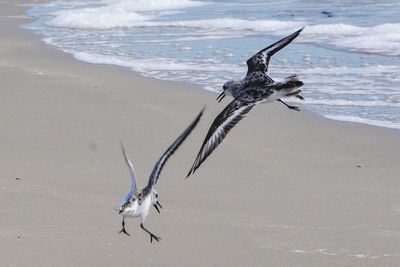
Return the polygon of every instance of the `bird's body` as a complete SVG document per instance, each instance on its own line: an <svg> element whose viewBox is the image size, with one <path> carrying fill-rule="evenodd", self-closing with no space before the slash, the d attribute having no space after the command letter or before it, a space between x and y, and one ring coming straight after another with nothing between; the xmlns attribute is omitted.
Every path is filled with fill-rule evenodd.
<svg viewBox="0 0 400 267"><path fill-rule="evenodd" d="M193 173L221 142L231 129L256 105L262 103L267 103L275 101L279 101L291 109L299 111L299 107L291 106L282 101L281 98L289 96L294 96L300 99L304 99L298 94L302 91L299 89L303 84L297 75L290 75L282 81L277 82L267 75L268 65L271 57L282 48L286 46L298 36L303 29L301 29L263 49L247 60L248 71L245 77L241 80L231 80L226 82L223 86L223 92L216 98L219 102L227 95L234 98L215 119L211 126L196 158L187 176Z"/></svg>
<svg viewBox="0 0 400 267"><path fill-rule="evenodd" d="M149 208L153 205L159 213L159 207L162 208L158 201L158 192L154 189L155 185L148 184L141 192L140 194L137 194L131 198L124 196L121 201L121 206L120 204L119 212L122 216L127 217L142 217L142 221L144 221L149 213ZM129 162L130 161L123 146L121 144L124 155L127 157ZM132 191L130 191L125 195L127 195Z"/></svg>
<svg viewBox="0 0 400 267"><path fill-rule="evenodd" d="M240 81L235 82L231 84L230 90L225 90L225 94L231 96L235 99L246 101L253 101L255 102L260 101L263 103L268 103L273 102L281 98L295 93L300 93L300 89L296 92L296 90L303 85L296 75L288 76L284 81L280 82L276 82L272 81L266 74L265 77L258 78L256 83L253 78L246 78Z"/></svg>
<svg viewBox="0 0 400 267"><path fill-rule="evenodd" d="M156 194L152 193L154 194L148 194L148 195L144 197L144 199L137 198L128 205L122 209L121 208L120 214L125 217L141 217L142 221L144 222L149 213L150 208L152 205L156 205L157 201L157 199Z"/></svg>
<svg viewBox="0 0 400 267"><path fill-rule="evenodd" d="M204 108L195 119L164 153L157 162L151 174L147 185L142 190L139 194L136 183L136 177L133 166L124 147L121 142L122 152L126 163L127 163L131 178L131 189L125 194L120 203L119 214L123 216L121 233L129 234L125 228L125 219L128 217L141 217L141 228L149 234L151 238L150 240L152 243L153 237L156 241L160 241L160 237L156 236L145 228L143 224L149 214L151 206L154 206L160 214L159 208L163 208L158 201L158 194L155 188L158 178L163 167L170 156L174 153L195 127L203 114Z"/></svg>

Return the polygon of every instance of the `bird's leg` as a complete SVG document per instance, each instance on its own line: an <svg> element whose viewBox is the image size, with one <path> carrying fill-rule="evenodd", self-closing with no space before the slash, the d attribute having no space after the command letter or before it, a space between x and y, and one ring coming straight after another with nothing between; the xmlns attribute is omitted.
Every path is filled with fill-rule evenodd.
<svg viewBox="0 0 400 267"><path fill-rule="evenodd" d="M277 100L282 103L288 107L288 108L293 110L300 111L300 110L297 106L293 106L289 105L280 99Z"/></svg>
<svg viewBox="0 0 400 267"><path fill-rule="evenodd" d="M122 228L119 232L119 233L123 233L129 236L131 235L125 230L125 224L124 217L122 223Z"/></svg>
<svg viewBox="0 0 400 267"><path fill-rule="evenodd" d="M160 237L158 237L153 234L144 227L143 222L142 224L141 222L140 227L150 235L151 239L151 244L153 239L153 237L156 241L160 242L158 241L162 238Z"/></svg>

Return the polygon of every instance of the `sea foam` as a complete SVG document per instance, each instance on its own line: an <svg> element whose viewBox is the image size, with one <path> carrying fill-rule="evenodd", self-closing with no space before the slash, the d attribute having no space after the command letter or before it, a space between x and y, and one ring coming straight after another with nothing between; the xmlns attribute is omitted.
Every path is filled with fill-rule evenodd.
<svg viewBox="0 0 400 267"><path fill-rule="evenodd" d="M143 27L154 28L172 27L183 28L198 28L221 32L220 38L229 38L229 34L235 34L239 32L243 36L257 33L281 35L289 33L295 29L306 26L302 36L301 42L325 43L343 49L368 53L374 53L395 56L400 56L400 23L386 23L368 27L363 27L344 23L328 24L316 24L308 19L292 20L288 21L282 20L270 20L240 19L227 16L213 19L189 20L159 20L164 14L163 11L184 9L207 5L213 5L213 3L187 0L153 0L149 1L141 0L107 0L99 2L95 7L78 8L82 5L77 2L77 8L69 8L65 10L50 13L53 18L46 22L49 26L84 29L109 29L118 27L137 28Z"/></svg>
<svg viewBox="0 0 400 267"><path fill-rule="evenodd" d="M383 127L395 129L400 129L400 123L396 123L388 121L382 121L367 119L362 118L353 116L349 116L329 115L325 115L325 117L330 119L342 121L354 122L358 123L367 124L369 125Z"/></svg>
<svg viewBox="0 0 400 267"><path fill-rule="evenodd" d="M368 53L374 53L395 56L400 56L400 23L387 23L378 25L371 27L363 27L345 24L339 23L341 24L333 24L311 25L306 28L304 32L304 37L311 42L314 42L318 41L325 42L340 48L346 48L355 51L360 51Z"/></svg>
<svg viewBox="0 0 400 267"><path fill-rule="evenodd" d="M100 6L96 7L79 8L69 9L51 13L55 17L47 22L47 24L52 26L87 29L106 29L118 27L142 27L138 23L142 21L147 21L153 18L154 16L150 14L151 12L171 10L193 7L202 5L204 3L187 0L126 0L118 1L102 1Z"/></svg>
<svg viewBox="0 0 400 267"><path fill-rule="evenodd" d="M395 17L381 18L378 11L383 8L378 4L360 8L360 4L350 3L345 13L332 4L323 6L332 9L332 17L321 16L320 5L308 5L304 1L290 0L285 4L272 4L257 0L246 3L240 0L221 1L165 0L77 0L71 1L57 1L32 9L28 14L40 18L29 27L41 33L45 42L73 55L76 59L97 64L112 64L129 68L144 75L160 79L191 82L211 91L220 92L221 86L226 80L243 78L246 72L246 59L267 45L300 28L306 26L299 38L272 58L269 73L276 81L293 73L298 74L305 83L302 94L305 98L304 105L330 118L355 121L394 128L400 123L400 91L397 86L400 79L400 66L396 57L400 56L400 27L396 14L392 12ZM293 5L295 11L282 11L281 6ZM352 16L354 10L360 11L362 16Z"/></svg>

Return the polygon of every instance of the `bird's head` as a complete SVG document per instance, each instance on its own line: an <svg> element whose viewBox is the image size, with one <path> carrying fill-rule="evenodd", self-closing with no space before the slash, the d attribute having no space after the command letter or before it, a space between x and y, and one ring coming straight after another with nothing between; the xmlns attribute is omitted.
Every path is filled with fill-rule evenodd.
<svg viewBox="0 0 400 267"><path fill-rule="evenodd" d="M123 204L117 209L117 210L119 214L123 213L125 210L130 204L131 203L127 202Z"/></svg>
<svg viewBox="0 0 400 267"><path fill-rule="evenodd" d="M151 198L152 204L159 214L160 212L159 208L162 209L162 207L158 200L158 192L153 188L152 187L151 194Z"/></svg>
<svg viewBox="0 0 400 267"><path fill-rule="evenodd" d="M152 204L155 204L157 201L158 197L158 193L154 188L154 186L151 190L151 198Z"/></svg>
<svg viewBox="0 0 400 267"><path fill-rule="evenodd" d="M232 95L232 90L235 86L236 82L232 80L228 81L223 85L223 90L216 100L219 102L221 102L223 98L227 95Z"/></svg>

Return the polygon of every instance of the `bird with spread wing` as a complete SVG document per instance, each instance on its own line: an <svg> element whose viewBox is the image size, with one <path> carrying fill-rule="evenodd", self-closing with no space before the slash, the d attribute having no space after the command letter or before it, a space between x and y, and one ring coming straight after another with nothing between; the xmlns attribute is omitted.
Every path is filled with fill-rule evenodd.
<svg viewBox="0 0 400 267"><path fill-rule="evenodd" d="M153 205L156 210L160 213L159 208L163 208L162 207L158 200L158 192L154 189L162 169L168 159L178 148L196 126L198 123L203 113L204 107L194 120L176 140L167 149L157 162L149 178L147 186L143 188L141 192L138 191L136 181L136 177L133 165L129 158L125 148L121 142L121 149L131 177L131 186L129 191L122 197L118 211L123 216L122 225L122 229L118 232L129 235L125 228L125 217L141 217L141 222L140 227L150 235L150 243L154 239L158 242L161 238L155 235L145 228L143 223L148 215L151 206Z"/></svg>
<svg viewBox="0 0 400 267"><path fill-rule="evenodd" d="M293 96L303 100L303 98L300 94L301 90L299 89L303 84L297 75L291 75L287 77L282 81L275 82L267 73L269 62L272 56L290 43L301 33L303 28L263 49L247 60L248 71L246 76L241 80L230 80L223 85L223 92L216 98L219 102L227 95L231 96L234 98L214 120L207 134L195 160L187 176L188 177L195 172L204 161L223 140L230 130L257 104L278 101L284 104L290 109L299 111L298 107L287 104L280 98L284 97Z"/></svg>

